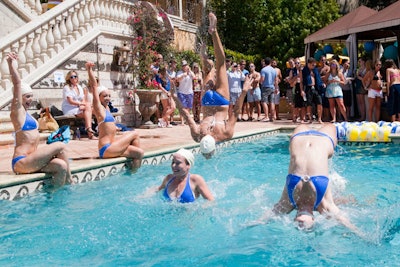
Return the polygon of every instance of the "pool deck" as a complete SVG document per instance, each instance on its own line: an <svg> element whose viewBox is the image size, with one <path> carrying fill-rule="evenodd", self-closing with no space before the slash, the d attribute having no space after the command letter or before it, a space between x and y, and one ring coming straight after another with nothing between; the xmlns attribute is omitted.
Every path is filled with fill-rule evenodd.
<svg viewBox="0 0 400 267"><path fill-rule="evenodd" d="M140 135L141 139L141 146L145 153L145 157L153 155L160 154L164 151L169 151L176 150L182 147L193 147L199 145L192 140L189 127L178 125L171 128L135 129ZM109 165L124 162L126 158L106 159L99 159L98 156L97 140L90 140L85 137L80 140L71 140L67 145L67 153L72 160L70 164L72 173L104 165ZM13 145L0 145L0 188L19 183L25 180L40 179L45 178L45 174L39 173L24 175L16 175L12 172L11 165L11 161L13 153ZM235 133L234 138L264 132L269 130L285 128L292 129L297 126L289 120L284 119L273 122L237 122L235 128ZM322 126L316 122L311 125L317 128ZM43 140L39 146L45 145Z"/></svg>

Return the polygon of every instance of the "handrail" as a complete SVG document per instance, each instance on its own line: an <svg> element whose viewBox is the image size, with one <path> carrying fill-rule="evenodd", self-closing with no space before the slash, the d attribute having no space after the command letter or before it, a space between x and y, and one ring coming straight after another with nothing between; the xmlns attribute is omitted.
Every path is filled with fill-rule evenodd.
<svg viewBox="0 0 400 267"><path fill-rule="evenodd" d="M82 48L100 34L104 32L126 37L130 32L130 28L127 22L131 7L135 1L123 0L69 0L61 3L55 7L34 19L5 37L0 39L0 76L1 80L0 89L0 108L4 107L11 101L12 95L11 90L12 86L6 58L7 54L11 51L17 52L19 57L19 64L18 69L23 81L31 85L33 85L47 74L52 66L56 67L61 58L69 56L76 52L78 48ZM31 2L36 0L28 0Z"/></svg>
<svg viewBox="0 0 400 267"><path fill-rule="evenodd" d="M30 21L32 20L42 13L42 8L41 1L39 0L28 1L20 0L4 0L4 2L14 10L18 15L22 17L22 19L26 21Z"/></svg>

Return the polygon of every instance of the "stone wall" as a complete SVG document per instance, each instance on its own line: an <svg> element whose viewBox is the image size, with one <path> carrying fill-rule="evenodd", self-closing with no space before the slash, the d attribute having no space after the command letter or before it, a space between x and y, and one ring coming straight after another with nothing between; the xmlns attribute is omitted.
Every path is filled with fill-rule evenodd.
<svg viewBox="0 0 400 267"><path fill-rule="evenodd" d="M34 96L43 106L49 106L54 105L61 110L62 96L64 82L57 82L56 76L60 74L63 78L71 70L77 71L79 77L80 83L84 88L87 84L88 78L85 68L86 61L92 61L99 64L95 69L95 73L99 78L100 84L110 89L113 106L125 114L120 118L116 119L130 127L137 127L140 125L141 117L139 113L133 111L138 109L138 103L134 105L127 99L127 92L133 88L133 74L121 71L121 67L117 65L115 55L115 48L123 46L124 40L118 39L114 36L100 35L88 45L78 53L66 61L60 63L58 67L51 71L38 83L33 86ZM175 48L181 51L186 50L194 50L195 46L196 37L195 33L175 28L175 37L174 44Z"/></svg>
<svg viewBox="0 0 400 267"><path fill-rule="evenodd" d="M195 33L189 32L174 28L174 37L175 37L174 41L174 45L177 50L181 51L190 50L194 51L195 49L196 37Z"/></svg>
<svg viewBox="0 0 400 267"><path fill-rule="evenodd" d="M133 105L129 102L128 104L127 92L132 89L133 79L132 74L121 71L121 67L116 64L116 60L114 56L115 48L123 46L123 40L115 39L114 36L101 35L74 56L66 61L61 63L57 68L53 70L43 79L38 83L33 86L35 97L41 102L43 106L47 106L54 105L61 110L62 96L64 82L56 82L56 77L58 73L65 77L68 72L74 69L78 74L80 83L84 88L87 84L88 78L85 66L86 61L98 62L98 67L95 67L95 74L99 79L99 83L109 89L111 93L112 105L124 114L121 118L117 118L120 122L132 127L136 125L134 118L137 121L141 119L139 114L135 114Z"/></svg>

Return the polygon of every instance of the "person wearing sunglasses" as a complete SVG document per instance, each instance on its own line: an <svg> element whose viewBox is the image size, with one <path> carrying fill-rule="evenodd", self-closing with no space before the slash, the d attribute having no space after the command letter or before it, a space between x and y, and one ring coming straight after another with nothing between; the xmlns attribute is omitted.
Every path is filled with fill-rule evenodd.
<svg viewBox="0 0 400 267"><path fill-rule="evenodd" d="M337 105L345 121L347 121L346 107L345 107L343 99L343 94L342 87L345 83L345 79L343 74L339 67L339 63L335 60L331 60L330 65L330 69L323 78L324 81L327 86L326 91L326 96L329 102L329 108L332 120L331 121L332 123L336 122L336 105Z"/></svg>
<svg viewBox="0 0 400 267"><path fill-rule="evenodd" d="M88 90L83 88L79 83L79 79L78 75L76 71L69 71L65 77L66 83L63 89L63 95L62 110L64 115L74 115L78 118L83 118L84 120L86 132L87 132L89 139L96 139L95 132L92 128L92 108L90 103Z"/></svg>
<svg viewBox="0 0 400 267"><path fill-rule="evenodd" d="M370 70L366 74L363 79L363 83L365 88L367 88L368 92L368 120L377 122L380 120L381 106L381 102L383 97L382 88L382 76L380 70L382 65L380 60L375 60L374 64L370 64L373 62L369 59L366 63L366 65L370 65L366 68Z"/></svg>

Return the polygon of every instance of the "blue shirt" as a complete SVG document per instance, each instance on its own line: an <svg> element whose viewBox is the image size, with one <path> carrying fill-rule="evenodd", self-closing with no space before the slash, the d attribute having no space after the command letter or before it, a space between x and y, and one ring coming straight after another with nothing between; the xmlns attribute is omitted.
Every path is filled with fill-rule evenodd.
<svg viewBox="0 0 400 267"><path fill-rule="evenodd" d="M323 87L323 82L321 77L317 68L310 70L308 66L305 66L302 70L302 74L303 84L304 86L308 86L312 85L311 71L312 73L313 71L315 82L315 88L319 90L321 90Z"/></svg>
<svg viewBox="0 0 400 267"><path fill-rule="evenodd" d="M157 74L155 78L157 82L157 83L161 84L164 89L169 92L170 90L170 80L168 77L165 82L163 79L160 79L162 78L158 75Z"/></svg>
<svg viewBox="0 0 400 267"><path fill-rule="evenodd" d="M268 65L262 69L260 73L262 78L264 78L263 82L261 86L264 87L271 88L275 88L275 84L276 76L277 75L276 71L272 66Z"/></svg>

